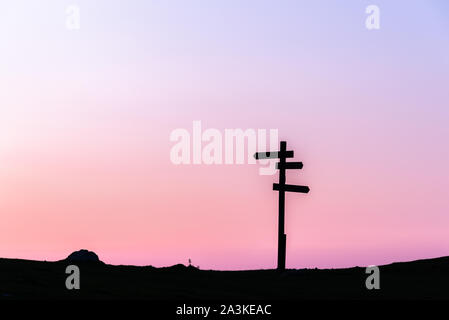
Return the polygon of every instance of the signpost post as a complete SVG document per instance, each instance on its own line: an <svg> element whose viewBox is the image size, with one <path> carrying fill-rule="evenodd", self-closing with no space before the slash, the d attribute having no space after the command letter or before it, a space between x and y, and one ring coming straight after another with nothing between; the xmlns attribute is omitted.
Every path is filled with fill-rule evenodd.
<svg viewBox="0 0 449 320"><path fill-rule="evenodd" d="M302 169L303 165L302 162L286 162L286 158L293 158L294 152L292 151L287 151L286 141L280 141L280 151L276 152L259 152L254 154L255 159L274 159L278 158L279 162L276 164L276 168L279 169L279 183L273 183L273 190L279 191L279 211L278 234L278 263L277 270L285 270L286 252L286 235L284 230L285 220L285 192L309 193L309 186L290 185L286 184L286 169Z"/></svg>

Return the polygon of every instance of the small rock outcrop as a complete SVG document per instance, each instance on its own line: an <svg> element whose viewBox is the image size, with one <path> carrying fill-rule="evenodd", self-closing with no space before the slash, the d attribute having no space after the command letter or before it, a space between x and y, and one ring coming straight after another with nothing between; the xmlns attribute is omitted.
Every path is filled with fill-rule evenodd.
<svg viewBox="0 0 449 320"><path fill-rule="evenodd" d="M81 249L83 250L76 251L70 254L65 260L65 261L72 262L88 262L103 263L103 262L99 260L99 258L97 254L91 251L85 250L87 249Z"/></svg>

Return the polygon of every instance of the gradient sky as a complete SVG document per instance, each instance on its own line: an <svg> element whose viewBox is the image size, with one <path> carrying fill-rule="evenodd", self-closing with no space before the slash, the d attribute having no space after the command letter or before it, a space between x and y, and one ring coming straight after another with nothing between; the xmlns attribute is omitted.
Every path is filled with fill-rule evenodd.
<svg viewBox="0 0 449 320"><path fill-rule="evenodd" d="M277 253L277 193L271 189L278 176L259 176L257 165L173 165L170 161L170 132L177 128L191 129L193 120L201 120L204 128L275 128L295 151L295 161L304 161L304 170L287 174L287 182L310 185L312 191L308 195L288 194L286 207L287 263L288 268L361 266L449 255L449 5L447 1L238 1L234 0L144 1L45 1L2 0L0 10L0 256L44 260L63 259L72 251L84 248L95 251L106 263L164 266L191 261L203 269L275 268ZM71 31L65 27L67 5L78 4L81 10L81 30ZM373 3L380 7L381 30L365 29L366 7Z"/></svg>

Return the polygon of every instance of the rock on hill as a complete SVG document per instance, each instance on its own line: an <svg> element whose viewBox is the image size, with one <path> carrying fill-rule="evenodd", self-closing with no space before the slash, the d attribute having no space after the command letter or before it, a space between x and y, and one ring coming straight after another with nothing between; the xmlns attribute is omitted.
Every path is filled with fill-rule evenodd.
<svg viewBox="0 0 449 320"><path fill-rule="evenodd" d="M71 253L64 261L71 262L90 262L103 263L99 258L97 254L91 251L89 251L85 249L81 249L81 250Z"/></svg>

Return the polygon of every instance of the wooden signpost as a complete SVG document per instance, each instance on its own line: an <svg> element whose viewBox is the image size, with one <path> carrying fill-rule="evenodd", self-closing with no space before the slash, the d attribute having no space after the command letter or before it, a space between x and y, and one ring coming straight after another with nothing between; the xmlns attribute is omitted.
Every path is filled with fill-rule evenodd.
<svg viewBox="0 0 449 320"><path fill-rule="evenodd" d="M279 183L273 183L273 190L279 191L279 212L278 235L278 263L277 270L285 270L286 252L286 235L284 230L285 218L285 192L309 193L309 186L290 185L286 184L286 169L302 169L303 166L302 162L286 162L286 158L293 158L295 152L291 151L287 151L286 141L280 141L280 151L276 152L259 152L254 154L255 159L274 159L278 158L279 162L276 164L276 168L279 169Z"/></svg>

